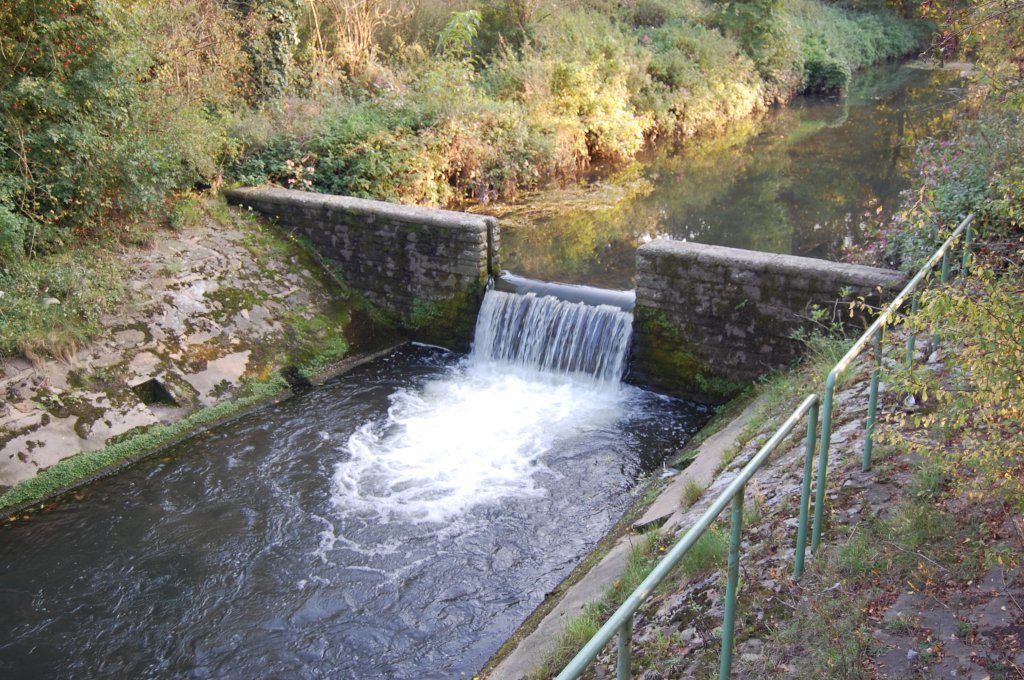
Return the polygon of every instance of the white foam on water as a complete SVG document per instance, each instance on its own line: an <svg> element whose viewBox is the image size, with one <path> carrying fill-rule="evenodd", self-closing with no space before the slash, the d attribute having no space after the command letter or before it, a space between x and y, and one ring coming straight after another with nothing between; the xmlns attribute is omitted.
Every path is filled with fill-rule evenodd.
<svg viewBox="0 0 1024 680"><path fill-rule="evenodd" d="M447 523L476 504L493 503L503 498L539 496L545 492L537 482L539 475L550 474L541 459L556 441L586 430L613 425L623 413L626 393L616 384L600 384L586 377L550 374L471 360L449 370L448 374L415 390L401 389L393 393L387 416L364 424L345 443L349 459L336 465L332 485L332 501L342 510L375 514L379 521Z"/></svg>

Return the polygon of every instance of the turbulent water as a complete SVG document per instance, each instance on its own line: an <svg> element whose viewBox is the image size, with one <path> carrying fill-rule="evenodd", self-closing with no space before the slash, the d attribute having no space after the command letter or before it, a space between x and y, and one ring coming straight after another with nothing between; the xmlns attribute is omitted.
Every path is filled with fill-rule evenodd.
<svg viewBox="0 0 1024 680"><path fill-rule="evenodd" d="M519 360L491 360L490 351L508 337L500 332L465 358L432 348L411 346L314 391L183 443L165 456L86 489L85 498L0 531L0 677L389 678L448 678L472 675L613 524L630 501L636 478L682 444L709 413L700 405L665 398L611 381L617 358L564 363L565 371L546 371ZM602 310L574 310L583 329L582 317ZM598 339L581 330L574 337Z"/></svg>
<svg viewBox="0 0 1024 680"><path fill-rule="evenodd" d="M398 389L391 397L386 417L364 422L346 442L347 459L335 466L333 503L344 510L378 517L382 522L397 518L415 522L448 522L476 506L513 498L539 497L546 493L538 478L551 472L542 459L558 442L570 440L582 430L614 427L624 414L631 391L619 385L631 336L632 315L613 307L564 302L555 298L490 291L486 295L478 317L472 354L441 379L429 381L416 389Z"/></svg>

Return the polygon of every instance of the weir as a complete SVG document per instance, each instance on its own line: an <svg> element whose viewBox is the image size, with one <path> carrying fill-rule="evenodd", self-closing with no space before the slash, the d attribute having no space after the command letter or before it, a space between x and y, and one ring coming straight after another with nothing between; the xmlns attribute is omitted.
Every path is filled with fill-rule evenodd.
<svg viewBox="0 0 1024 680"><path fill-rule="evenodd" d="M369 420L353 433L344 446L349 458L335 467L332 501L340 508L361 514L369 513L387 521L398 516L410 522L448 522L477 505L542 494L535 477L544 470L544 457L562 442L575 440L581 432L613 427L627 416L639 391L620 385L631 338L632 315L608 304L596 306L544 296L488 290L477 319L472 351L442 376L414 388L401 388L391 395L386 417ZM495 404L499 404L501 415L495 418Z"/></svg>
<svg viewBox="0 0 1024 680"><path fill-rule="evenodd" d="M494 287L498 290L523 294L534 293L539 296L549 296L570 302L581 302L593 306L607 305L618 307L626 312L631 312L635 306L636 296L634 290L613 290L584 285L557 283L528 278L503 271L495 281Z"/></svg>
<svg viewBox="0 0 1024 680"><path fill-rule="evenodd" d="M490 290L485 296L478 318L471 359L478 361L492 361L517 367L549 372L590 376L601 383L618 383L623 375L632 332L632 314L612 305L593 305L529 293L521 294Z"/></svg>

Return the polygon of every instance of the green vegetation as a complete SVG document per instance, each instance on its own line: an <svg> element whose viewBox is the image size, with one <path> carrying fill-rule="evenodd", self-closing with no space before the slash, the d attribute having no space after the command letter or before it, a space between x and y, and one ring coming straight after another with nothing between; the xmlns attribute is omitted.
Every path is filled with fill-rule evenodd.
<svg viewBox="0 0 1024 680"><path fill-rule="evenodd" d="M268 181L323 191L439 205L462 199L510 196L544 176L575 173L595 159L628 159L649 137L687 135L717 129L803 90L841 91L852 69L911 52L923 37L919 27L886 13L864 14L805 0L774 1L754 15L737 3L683 5L649 1L612 8L598 3L470 2L444 20L441 8L425 2L406 18L385 14L387 3L375 2L387 32L388 50L358 61L346 56L347 84L296 119L286 114L283 125L269 127L250 120L236 130L241 149L227 171L243 184ZM439 28L436 37L423 33L427 13ZM819 74L827 65L842 75L826 83ZM785 49L766 44L775 33L785 37Z"/></svg>
<svg viewBox="0 0 1024 680"><path fill-rule="evenodd" d="M187 217L187 206L162 207L171 192L229 182L272 182L318 190L436 204L470 196L509 195L543 175L575 172L595 158L629 158L649 136L690 134L720 127L803 89L842 89L846 81L823 86L820 73L832 68L842 73L913 50L922 37L919 28L886 12L864 13L805 0L771 0L753 4L645 1L612 7L597 2L557 3L486 0L451 3L334 2L282 0L129 3L116 0L6 0L0 45L9 68L0 73L0 101L5 123L0 143L0 264L8 268L23 257L62 250L80 239L121 238L153 209L169 210L172 223Z"/></svg>
<svg viewBox="0 0 1024 680"><path fill-rule="evenodd" d="M666 551L666 543L655 528L649 532L633 546L620 578L613 583L599 600L590 603L577 615L568 619L556 645L529 677L536 679L551 677L559 672L564 666L599 629L603 623L647 576Z"/></svg>
<svg viewBox="0 0 1024 680"><path fill-rule="evenodd" d="M0 48L6 67L0 71L0 313L3 320L0 357L22 351L60 356L90 337L99 314L122 301L114 258L98 253L151 242L150 230L162 224L179 230L203 218L198 193L225 183L263 183L433 205L508 196L551 175L575 175L595 160L629 158L650 138L714 130L805 89L821 90L818 63L835 64L842 73L911 51L921 40L920 26L887 12L840 8L813 0L770 0L749 4L645 0L627 3L466 0L457 3L326 0L183 1L136 3L121 0L3 0ZM66 270L75 272L66 290L52 282ZM416 325L437 310L424 308L405 322Z"/></svg>
<svg viewBox="0 0 1024 680"><path fill-rule="evenodd" d="M621 575L605 592L601 598L588 604L581 613L567 620L562 634L551 651L531 674L530 678L547 678L557 674L579 650L599 629L610 614L614 612L651 572L670 546L670 542L655 529L646 534L643 540L634 545ZM725 566L728 552L728 538L726 530L717 525L712 525L693 545L684 556L677 567L658 588L662 590L676 586Z"/></svg>
<svg viewBox="0 0 1024 680"><path fill-rule="evenodd" d="M975 114L949 141L925 140L918 145L919 176L905 206L882 228L879 255L915 270L967 213L974 213L981 242L974 245L971 276L948 286L934 286L922 296L920 312L905 324L922 339L939 338L942 366L897 370L886 377L894 393L881 426L875 475L884 479L912 465L910 480L900 484L899 505L888 519L869 518L834 543L827 541L801 584L805 593L785 624L775 629L761 675L775 677L773 669L788 666L794 674L830 678L870 677L870 658L884 649L873 632L880 626L877 614L900 593L916 593L941 607L974 590L980 578L994 566L1019 564L1018 536L1000 537L1000 526L1024 507L1024 442L1020 426L1024 401L1024 305L1021 201L1024 194L1024 127L1024 89L1019 86L1020 36L1024 20L1018 11L989 17L984 7L971 5L949 15L950 24L935 45L948 58L969 46L982 68L970 92ZM921 639L919 658L924 667L935 661L938 647L927 630L919 631L914 617L898 616L885 626L889 632ZM956 637L971 641L977 624L961 621L956 624ZM995 658L980 662L998 678L1005 669Z"/></svg>
<svg viewBox="0 0 1024 680"><path fill-rule="evenodd" d="M684 508L688 508L694 505L704 492L706 486L693 480L689 480L684 487L682 495L682 504Z"/></svg>
<svg viewBox="0 0 1024 680"><path fill-rule="evenodd" d="M728 554L728 536L726 531L717 525L713 525L704 532L683 557L679 564L683 574L691 578L696 577L716 568L720 568L725 566Z"/></svg>
<svg viewBox="0 0 1024 680"><path fill-rule="evenodd" d="M975 500L994 496L1018 508L1024 507L1024 436L1019 425L1024 415L1024 255L1024 222L1024 89L1020 80L1021 46L1016 39L1024 28L1024 18L1018 10L990 17L972 5L952 15L935 48L947 55L971 49L980 69L968 96L976 115L960 124L955 135L945 141L925 140L918 145L917 161L920 174L905 206L881 228L881 256L912 270L922 262L969 212L974 214L975 243L970 263L972 275L959 285L934 286L921 297L921 311L908 324L921 337L940 338L947 370L940 373L918 369L897 374L892 384L905 397L913 396L921 408L896 414L888 435L891 444L906 445L928 461L932 485L947 480L960 492ZM935 496L931 488L918 489L918 496ZM907 440L903 428L919 434ZM957 35L965 42L949 42Z"/></svg>
<svg viewBox="0 0 1024 680"><path fill-rule="evenodd" d="M1003 557L1000 546L988 547L978 537L992 531L1004 515L998 505L956 501L948 485L934 498L905 498L888 519L869 518L836 542L826 541L799 585L804 596L784 622L772 631L764 665L764 677L779 677L773 669L791 663L795 674L827 678L872 678L867 661L883 647L873 634L877 625L877 608L901 592L935 593L939 602L949 588L975 584L994 560ZM885 627L896 634L911 634L916 627L913 617L896 616ZM912 487L932 484L920 476L930 474L920 468L911 475ZM970 632L970 624L959 624L956 629Z"/></svg>
<svg viewBox="0 0 1024 680"><path fill-rule="evenodd" d="M123 265L115 254L96 247L87 247L77 252L65 252L32 259L15 268L0 270L0 357L21 353L30 358L43 354L68 359L97 332L101 316L126 298L127 292L123 284Z"/></svg>

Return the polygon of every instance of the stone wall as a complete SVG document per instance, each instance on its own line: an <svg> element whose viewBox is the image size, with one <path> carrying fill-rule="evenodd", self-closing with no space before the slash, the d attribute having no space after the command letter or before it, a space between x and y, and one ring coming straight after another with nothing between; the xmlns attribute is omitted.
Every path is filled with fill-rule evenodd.
<svg viewBox="0 0 1024 680"><path fill-rule="evenodd" d="M459 349L469 346L476 316L489 274L497 272L497 245L499 232L496 218L353 198L275 188L250 188L225 191L228 202L248 207L274 219L282 227L308 240L348 284L389 315L415 338Z"/></svg>
<svg viewBox="0 0 1024 680"><path fill-rule="evenodd" d="M903 275L895 271L808 258L658 239L641 247L637 253L637 284L630 380L670 393L706 399L724 399L769 369L795 361L805 347L792 337L795 330L808 325L812 304L837 311L844 322L850 322L848 303L837 307L841 291L848 289L847 301L863 296L870 305L893 295L905 284ZM852 323L864 323L857 314Z"/></svg>

